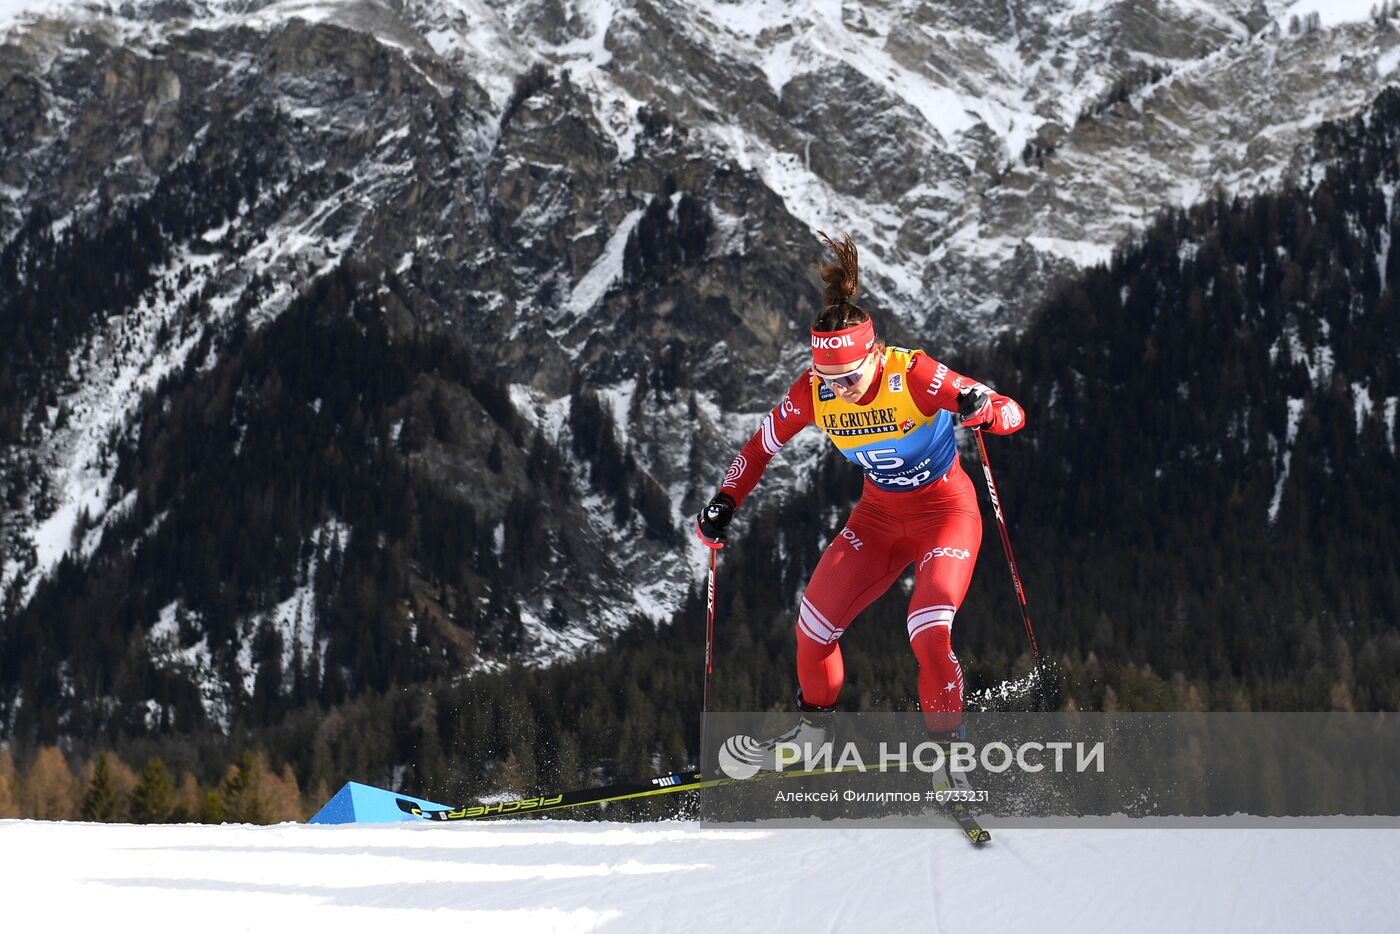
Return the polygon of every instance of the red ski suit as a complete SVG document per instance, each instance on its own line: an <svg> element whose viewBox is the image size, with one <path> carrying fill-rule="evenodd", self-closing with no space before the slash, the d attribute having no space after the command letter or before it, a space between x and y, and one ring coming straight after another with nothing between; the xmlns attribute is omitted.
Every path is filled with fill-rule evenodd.
<svg viewBox="0 0 1400 934"><path fill-rule="evenodd" d="M838 641L852 620L913 564L915 585L907 616L909 639L919 665L919 698L929 730L941 732L956 729L962 721L963 673L950 643L952 620L967 591L981 542L981 519L975 490L958 462L952 417L961 389L975 387L991 396L994 417L983 430L1007 435L1024 425L1024 413L1014 401L952 371L921 352L892 347L884 350L872 386L857 403L841 402L808 370L794 384L738 455L727 473L721 490L741 505L778 449L809 425L819 425L845 456L861 466L866 476L863 493L844 527L826 549L802 597L796 629L799 684L806 704L833 706L844 681L844 669Z"/></svg>

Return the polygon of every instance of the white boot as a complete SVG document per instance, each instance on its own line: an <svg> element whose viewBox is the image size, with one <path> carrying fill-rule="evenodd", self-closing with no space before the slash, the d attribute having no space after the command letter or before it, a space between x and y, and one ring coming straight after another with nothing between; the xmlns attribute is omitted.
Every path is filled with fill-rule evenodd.
<svg viewBox="0 0 1400 934"><path fill-rule="evenodd" d="M834 707L821 708L806 704L798 695L799 718L797 722L790 730L762 741L743 734L732 736L719 749L719 768L728 778L746 780L761 772L798 771L802 769L804 760L822 757L833 740Z"/></svg>
<svg viewBox="0 0 1400 934"><path fill-rule="evenodd" d="M973 790L966 771L951 770L946 761L933 774L933 780L935 791L941 791L971 792Z"/></svg>
<svg viewBox="0 0 1400 934"><path fill-rule="evenodd" d="M820 756L824 748L833 742L834 733L833 724L835 707L818 707L806 704L798 694L799 718L797 724L789 730L760 744L762 752L759 767L761 771L780 771L779 764L780 752L784 769L789 770L801 769L803 760Z"/></svg>
<svg viewBox="0 0 1400 934"><path fill-rule="evenodd" d="M940 803L959 811L963 810L967 804L973 800L973 788L968 777L969 771L952 768L955 747L966 754L970 744L959 740L938 743L945 754L939 767L932 775L934 790L940 793L951 793L944 797L940 797Z"/></svg>

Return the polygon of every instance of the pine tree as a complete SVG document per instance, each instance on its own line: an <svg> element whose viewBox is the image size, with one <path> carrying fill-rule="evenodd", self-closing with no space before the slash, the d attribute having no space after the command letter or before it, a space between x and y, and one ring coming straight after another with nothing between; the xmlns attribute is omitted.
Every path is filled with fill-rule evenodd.
<svg viewBox="0 0 1400 934"><path fill-rule="evenodd" d="M117 819L119 808L118 796L106 752L99 755L85 794L80 811L82 819L87 821L110 822Z"/></svg>
<svg viewBox="0 0 1400 934"><path fill-rule="evenodd" d="M200 803L199 816L200 822L210 824L223 824L228 818L228 810L222 794L216 789L207 789L202 796Z"/></svg>
<svg viewBox="0 0 1400 934"><path fill-rule="evenodd" d="M201 819L203 799L199 783L191 771L184 771L175 794L175 803L169 818L171 823L182 823L193 822Z"/></svg>
<svg viewBox="0 0 1400 934"><path fill-rule="evenodd" d="M137 823L161 823L169 821L176 807L175 788L170 774L161 758L157 756L148 761L131 796L131 819Z"/></svg>
<svg viewBox="0 0 1400 934"><path fill-rule="evenodd" d="M240 756L238 762L229 766L220 789L222 799L226 806L227 819L235 822L263 824L271 822L271 807L265 785L268 771L264 754L246 750Z"/></svg>

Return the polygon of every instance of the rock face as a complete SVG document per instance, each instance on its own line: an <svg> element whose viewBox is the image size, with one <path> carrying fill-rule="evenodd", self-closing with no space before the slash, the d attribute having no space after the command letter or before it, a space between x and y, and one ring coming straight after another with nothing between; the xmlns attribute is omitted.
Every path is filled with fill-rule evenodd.
<svg viewBox="0 0 1400 934"><path fill-rule="evenodd" d="M531 444L578 451L568 413L584 394L606 409L637 482L655 485L674 535L640 535L637 514L620 525L589 521L611 496L590 486L596 466L565 464L576 480L541 497L572 553L593 552L587 572L519 583L525 654L551 658L643 614L664 619L681 604L698 560L681 545L687 516L764 411L802 367L804 334L818 302L816 230L851 231L863 249L865 295L889 337L940 352L1021 324L1056 276L1101 259L1163 206L1191 203L1218 187L1246 193L1306 169L1311 128L1368 103L1400 61L1394 21L1290 32L1280 0L985 3L614 0L357 0L347 3L169 0L165 2L58 4L0 26L0 278L10 292L0 447L5 613L18 613L68 552L78 560L123 544L102 538L139 490L117 452L141 443L141 405L159 407L165 379L193 368L216 369L229 348L282 314L314 278L350 260L383 280L383 316L391 338L436 339L465 350L526 426L512 434L467 395L440 394L457 414L456 445L422 448L416 475L504 524L510 499L493 478L525 464ZM16 310L37 276L67 282L102 245L139 224L139 262L57 326ZM799 443L766 486L780 489L812 461L814 446ZM590 622L566 638L540 621L561 605Z"/></svg>

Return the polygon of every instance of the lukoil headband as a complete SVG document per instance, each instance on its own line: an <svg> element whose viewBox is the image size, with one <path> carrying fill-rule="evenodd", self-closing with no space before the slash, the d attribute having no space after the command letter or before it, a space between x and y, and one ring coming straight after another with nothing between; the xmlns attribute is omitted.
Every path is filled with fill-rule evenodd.
<svg viewBox="0 0 1400 934"><path fill-rule="evenodd" d="M854 365L864 360L876 343L873 321L868 319L856 325L837 331L818 331L814 329L810 332L814 364L826 367L848 365Z"/></svg>

